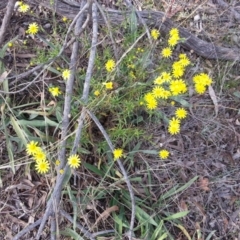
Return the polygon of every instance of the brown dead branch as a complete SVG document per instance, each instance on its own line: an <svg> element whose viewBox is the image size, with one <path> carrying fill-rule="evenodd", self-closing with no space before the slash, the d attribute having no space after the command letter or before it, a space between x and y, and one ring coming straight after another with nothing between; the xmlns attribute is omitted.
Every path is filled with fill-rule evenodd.
<svg viewBox="0 0 240 240"><path fill-rule="evenodd" d="M191 33L186 29L182 27L178 27L181 37L185 38L185 41L180 45L184 48L190 50L194 52L198 55L210 59L217 59L235 61L240 61L240 49L228 48L224 47L215 45L212 43L202 40ZM143 22L147 24L148 27L160 28L162 35L166 35L171 28L175 27L175 23L169 19L165 17L165 13L158 11L136 11L139 16L144 20ZM65 3L58 0L56 7L56 10L51 4L50 6L49 0L31 0L30 4L34 4L41 5L53 11L54 9L60 15L68 17L69 19L73 19L77 14L79 10L79 7L69 5ZM104 9L105 13L112 26L116 27L121 25L123 23L128 19L129 19L132 12L130 11L120 11L116 10ZM101 25L105 25L105 21L102 14L98 13L98 23ZM138 21L139 26L143 25L142 21ZM87 15L89 13L87 11L83 14Z"/></svg>

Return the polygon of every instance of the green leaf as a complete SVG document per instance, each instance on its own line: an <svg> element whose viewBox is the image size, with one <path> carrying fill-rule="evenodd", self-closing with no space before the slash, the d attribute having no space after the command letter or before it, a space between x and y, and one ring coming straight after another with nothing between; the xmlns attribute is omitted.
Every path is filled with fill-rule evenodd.
<svg viewBox="0 0 240 240"><path fill-rule="evenodd" d="M53 121L52 121L46 117L45 116L45 120L34 120L30 121L26 120L19 120L19 124L24 126L39 127L45 127L46 125L49 126L59 127L59 124Z"/></svg>
<svg viewBox="0 0 240 240"><path fill-rule="evenodd" d="M70 187L68 184L67 188L68 194L72 204L73 210L73 228L75 232L76 229L77 213L77 202L76 198L72 192Z"/></svg>
<svg viewBox="0 0 240 240"><path fill-rule="evenodd" d="M102 177L104 177L105 173L104 175L104 172L101 171L96 167L88 163L84 162L83 164L85 168L86 168L92 172Z"/></svg>
<svg viewBox="0 0 240 240"><path fill-rule="evenodd" d="M153 240L157 239L157 237L161 234L162 237L162 229L163 225L163 221L162 219L159 223L159 224L153 233L151 237L151 240ZM165 232L164 234L166 234Z"/></svg>
<svg viewBox="0 0 240 240"><path fill-rule="evenodd" d="M168 198L173 195L185 190L186 189L190 186L191 186L192 183L195 182L198 177L199 176L195 176L195 177L191 179L191 180L181 187L177 189L178 186L176 186L171 189L166 193L160 197L160 201L164 200L164 199Z"/></svg>
<svg viewBox="0 0 240 240"><path fill-rule="evenodd" d="M240 92L238 91L237 91L233 93L233 95L239 98L240 98Z"/></svg>
<svg viewBox="0 0 240 240"><path fill-rule="evenodd" d="M76 240L84 240L84 238L83 238L75 231L69 228L65 228L65 229L64 231L60 231L60 234L66 236L68 236Z"/></svg>
<svg viewBox="0 0 240 240"><path fill-rule="evenodd" d="M155 220L154 220L152 216L151 216L142 209L140 207L136 206L136 215L138 219L141 223L149 223L155 226L159 226L158 225Z"/></svg>
<svg viewBox="0 0 240 240"><path fill-rule="evenodd" d="M22 141L25 146L26 146L28 141L27 140L25 134L22 130L19 124L19 121L18 120L14 120L16 119L12 116L10 116L10 121L13 128L17 135Z"/></svg>
<svg viewBox="0 0 240 240"><path fill-rule="evenodd" d="M190 106L189 102L182 98L182 96L172 96L171 99L179 103L184 107L189 108L191 105Z"/></svg>
<svg viewBox="0 0 240 240"><path fill-rule="evenodd" d="M190 212L188 211L181 211L183 212L179 212L175 214L173 214L163 219L166 220L172 220L184 217Z"/></svg>

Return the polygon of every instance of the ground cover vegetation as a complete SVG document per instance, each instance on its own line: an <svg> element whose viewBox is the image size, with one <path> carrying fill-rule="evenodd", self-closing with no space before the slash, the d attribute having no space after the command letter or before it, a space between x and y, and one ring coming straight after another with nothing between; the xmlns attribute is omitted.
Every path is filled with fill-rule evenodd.
<svg viewBox="0 0 240 240"><path fill-rule="evenodd" d="M92 24L84 24L85 19L77 20L58 15L42 7L33 6L27 1L18 1L12 19L18 20L19 33L17 38L13 32L7 34L6 40L0 50L1 108L1 168L0 177L2 218L11 219L16 227L6 225L6 221L2 220L1 229L3 239L61 239L147 239L151 240L170 239L236 239L240 236L236 220L239 213L238 174L239 147L235 144L239 141L238 101L240 94L237 87L236 79L225 80L236 74L236 63L216 61L212 63L180 47L186 40L179 31L180 21L166 34L162 35L160 26L138 26L138 16L131 7L132 14L117 28L110 25L98 25L95 13L104 10L95 3L83 2L82 7L92 9ZM162 10L157 3L143 6ZM20 76L28 71L32 71L20 80L11 76ZM51 227L45 223L50 215L54 216L51 221ZM60 218L56 217L55 212L59 212ZM28 231L23 233L25 227Z"/></svg>

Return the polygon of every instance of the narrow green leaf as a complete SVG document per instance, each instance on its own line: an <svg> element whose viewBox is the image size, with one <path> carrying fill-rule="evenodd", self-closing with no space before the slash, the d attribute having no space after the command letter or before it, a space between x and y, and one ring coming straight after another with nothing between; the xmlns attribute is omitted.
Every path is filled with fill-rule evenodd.
<svg viewBox="0 0 240 240"><path fill-rule="evenodd" d="M184 217L190 212L188 211L181 211L183 212L179 212L175 214L173 214L163 219L166 220L172 220Z"/></svg>
<svg viewBox="0 0 240 240"><path fill-rule="evenodd" d="M64 231L60 231L60 234L66 236L68 236L76 240L84 240L84 238L83 238L75 231L69 228L65 228L65 229Z"/></svg>
<svg viewBox="0 0 240 240"><path fill-rule="evenodd" d="M155 226L159 226L158 225L155 220L154 220L152 216L151 216L142 209L140 207L136 206L136 215L140 222L150 223L151 224Z"/></svg>
<svg viewBox="0 0 240 240"><path fill-rule="evenodd" d="M191 179L191 180L181 187L177 189L177 187L174 187L171 189L166 193L160 197L160 200L163 200L170 197L171 196L185 190L186 189L190 186L191 186L191 184L195 182L198 177L199 176L195 176L195 177Z"/></svg>
<svg viewBox="0 0 240 240"><path fill-rule="evenodd" d="M10 116L10 121L13 128L17 135L22 141L25 146L27 145L27 140L25 135L20 126L17 119L16 121L15 118L12 116Z"/></svg>
<svg viewBox="0 0 240 240"><path fill-rule="evenodd" d="M85 162L83 163L84 167L85 167L92 172L102 177L104 177L104 172L103 172L96 167L88 163Z"/></svg>
<svg viewBox="0 0 240 240"><path fill-rule="evenodd" d="M73 229L75 232L76 228L77 214L77 201L74 195L71 190L70 186L68 184L67 188L68 194L72 204L73 210Z"/></svg>
<svg viewBox="0 0 240 240"><path fill-rule="evenodd" d="M159 224L153 233L151 237L151 240L153 240L157 239L157 237L161 234L162 235L161 231L162 233L163 221L162 219L159 223Z"/></svg>

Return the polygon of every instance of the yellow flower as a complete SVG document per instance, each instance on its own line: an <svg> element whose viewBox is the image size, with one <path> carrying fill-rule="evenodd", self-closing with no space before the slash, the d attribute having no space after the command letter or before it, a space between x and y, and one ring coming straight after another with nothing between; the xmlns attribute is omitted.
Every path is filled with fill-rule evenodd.
<svg viewBox="0 0 240 240"><path fill-rule="evenodd" d="M62 19L63 22L67 22L68 18L67 20L67 17L64 16Z"/></svg>
<svg viewBox="0 0 240 240"><path fill-rule="evenodd" d="M183 108L178 108L175 113L176 117L179 119L183 119L187 117L187 111Z"/></svg>
<svg viewBox="0 0 240 240"><path fill-rule="evenodd" d="M184 74L184 68L182 64L180 63L182 62L176 61L178 62L174 62L172 66L172 70L173 68L172 73L173 77L176 78L182 77Z"/></svg>
<svg viewBox="0 0 240 240"><path fill-rule="evenodd" d="M113 89L113 82L106 82L102 84L105 85L106 89L110 90Z"/></svg>
<svg viewBox="0 0 240 240"><path fill-rule="evenodd" d="M34 154L33 155L34 160L38 161L37 162L41 161L45 161L46 159L46 155L40 147L38 147L38 148Z"/></svg>
<svg viewBox="0 0 240 240"><path fill-rule="evenodd" d="M101 91L98 90L94 91L94 95L97 96L101 95L100 94L100 92Z"/></svg>
<svg viewBox="0 0 240 240"><path fill-rule="evenodd" d="M187 91L187 87L186 84L183 80L179 79L180 80L175 80L171 81L169 86L170 90L174 96L185 93Z"/></svg>
<svg viewBox="0 0 240 240"><path fill-rule="evenodd" d="M168 132L172 135L174 135L179 133L180 131L180 120L175 118L173 118L169 121Z"/></svg>
<svg viewBox="0 0 240 240"><path fill-rule="evenodd" d="M68 163L71 168L76 168L80 166L81 161L80 157L76 154L75 155L71 155L68 159Z"/></svg>
<svg viewBox="0 0 240 240"><path fill-rule="evenodd" d="M27 144L26 149L28 155L33 155L38 149L38 142L32 141L31 141Z"/></svg>
<svg viewBox="0 0 240 240"><path fill-rule="evenodd" d="M186 67L192 63L190 61L186 54L179 54L179 56L180 60L178 61L180 65L183 65L181 66Z"/></svg>
<svg viewBox="0 0 240 240"><path fill-rule="evenodd" d="M154 84L158 85L162 85L165 81L162 77L163 76L161 76L157 77L154 81Z"/></svg>
<svg viewBox="0 0 240 240"><path fill-rule="evenodd" d="M208 75L204 73L202 73L195 75L193 78L193 82L196 84L202 84L203 86L207 86L211 85L212 81L212 80Z"/></svg>
<svg viewBox="0 0 240 240"><path fill-rule="evenodd" d="M144 95L144 100L147 102L151 101L155 99L153 94L151 92Z"/></svg>
<svg viewBox="0 0 240 240"><path fill-rule="evenodd" d="M62 72L62 76L64 80L68 80L70 76L70 70L68 69L66 69Z"/></svg>
<svg viewBox="0 0 240 240"><path fill-rule="evenodd" d="M173 68L172 74L174 77L175 78L179 78L183 76L184 74L184 69L182 68L175 68L174 70Z"/></svg>
<svg viewBox="0 0 240 240"><path fill-rule="evenodd" d="M22 13L26 13L30 8L31 7L27 4L23 4L23 3L19 5L18 11Z"/></svg>
<svg viewBox="0 0 240 240"><path fill-rule="evenodd" d="M151 31L151 35L154 40L157 40L160 34L160 32L156 29L152 29Z"/></svg>
<svg viewBox="0 0 240 240"><path fill-rule="evenodd" d="M34 23L29 24L27 32L29 34L33 34L34 35L38 33L39 29L39 28L38 24L34 22Z"/></svg>
<svg viewBox="0 0 240 240"><path fill-rule="evenodd" d="M169 46L174 47L176 44L177 46L177 44L180 39L179 35L174 35L170 36L170 38L168 40L168 42Z"/></svg>
<svg viewBox="0 0 240 240"><path fill-rule="evenodd" d="M195 90L198 94L202 94L205 93L206 89L206 86L200 83L196 83L195 86Z"/></svg>
<svg viewBox="0 0 240 240"><path fill-rule="evenodd" d="M65 172L64 171L63 169L60 169L59 172L61 175Z"/></svg>
<svg viewBox="0 0 240 240"><path fill-rule="evenodd" d="M164 48L162 51L162 56L166 58L168 58L172 55L172 51L171 48L167 47L168 48Z"/></svg>
<svg viewBox="0 0 240 240"><path fill-rule="evenodd" d="M50 86L49 91L54 97L60 95L62 93L59 87L51 87Z"/></svg>
<svg viewBox="0 0 240 240"><path fill-rule="evenodd" d="M178 35L179 37L179 30L176 28L172 28L169 33L171 35L169 36L174 36Z"/></svg>
<svg viewBox="0 0 240 240"><path fill-rule="evenodd" d="M166 82L170 82L172 78L170 73L166 72L162 72L161 76L164 80Z"/></svg>
<svg viewBox="0 0 240 240"><path fill-rule="evenodd" d="M159 151L159 157L162 159L167 159L168 158L170 153L168 152L170 151L168 151L164 149L164 150Z"/></svg>
<svg viewBox="0 0 240 240"><path fill-rule="evenodd" d="M58 160L57 159L55 163L57 167L58 166L60 165L60 161Z"/></svg>
<svg viewBox="0 0 240 240"><path fill-rule="evenodd" d="M157 102L154 98L153 100L149 101L146 103L147 109L152 110L157 108Z"/></svg>
<svg viewBox="0 0 240 240"><path fill-rule="evenodd" d="M114 70L115 66L116 65L114 60L112 59L111 59L107 61L105 65L105 67L108 72L112 72Z"/></svg>
<svg viewBox="0 0 240 240"><path fill-rule="evenodd" d="M123 149L122 149L118 148L120 149L115 149L113 152L114 160L116 160L123 156Z"/></svg>
<svg viewBox="0 0 240 240"><path fill-rule="evenodd" d="M166 99L170 97L171 96L171 92L167 90L166 90L162 87L154 87L152 91L152 95L153 94L155 98L159 98Z"/></svg>
<svg viewBox="0 0 240 240"><path fill-rule="evenodd" d="M44 161L38 161L36 164L36 169L38 173L43 174L48 172L49 170L49 162L46 160L42 160Z"/></svg>
<svg viewBox="0 0 240 240"><path fill-rule="evenodd" d="M175 101L171 101L171 106L174 106L175 105Z"/></svg>
<svg viewBox="0 0 240 240"><path fill-rule="evenodd" d="M8 48L9 46L11 48L13 45L12 41L11 43L10 41L8 44Z"/></svg>

